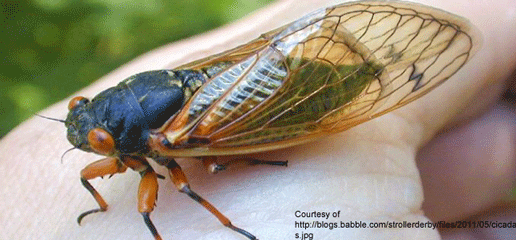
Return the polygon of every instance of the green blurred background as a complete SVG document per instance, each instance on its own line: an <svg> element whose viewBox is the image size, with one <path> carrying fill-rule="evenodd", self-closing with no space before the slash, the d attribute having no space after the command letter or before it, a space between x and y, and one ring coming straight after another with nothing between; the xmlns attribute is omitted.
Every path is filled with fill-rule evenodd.
<svg viewBox="0 0 516 240"><path fill-rule="evenodd" d="M192 35L201 33L237 19L273 1L271 0L89 0L84 1L74 0L0 0L2 12L0 39L0 89L0 138L15 126L35 113L53 103L63 99L128 61L154 48Z"/></svg>

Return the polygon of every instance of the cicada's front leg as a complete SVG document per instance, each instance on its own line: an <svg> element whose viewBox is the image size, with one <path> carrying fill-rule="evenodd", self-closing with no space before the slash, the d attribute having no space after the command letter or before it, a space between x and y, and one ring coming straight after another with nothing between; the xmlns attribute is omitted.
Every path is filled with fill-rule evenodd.
<svg viewBox="0 0 516 240"><path fill-rule="evenodd" d="M167 162L166 166L169 170L170 176L174 184L179 191L186 194L191 198L199 203L205 208L218 218L219 221L225 226L239 233L252 240L256 240L256 237L250 233L244 230L233 225L228 218L219 211L211 204L204 199L193 191L190 187L186 177L184 173L180 167L174 159L170 159L164 160L162 159L158 162Z"/></svg>
<svg viewBox="0 0 516 240"><path fill-rule="evenodd" d="M122 156L121 161L127 166L135 171L139 172L141 176L141 179L138 191L138 210L142 215L144 219L145 223L153 235L156 240L160 240L162 239L150 218L150 214L153 210L156 204L158 188L158 184L157 179L159 177L156 173L152 168L144 157L132 156Z"/></svg>
<svg viewBox="0 0 516 240"><path fill-rule="evenodd" d="M93 213L106 211L108 206L107 204L101 196L96 190L96 189L87 181L97 177L102 177L106 175L110 175L111 176L117 173L122 173L126 171L127 167L123 164L122 164L118 158L108 157L92 163L85 167L81 172L81 181L83 185L92 195L98 204L100 208L90 210L83 213L77 218L78 223L80 224L83 218L88 215Z"/></svg>

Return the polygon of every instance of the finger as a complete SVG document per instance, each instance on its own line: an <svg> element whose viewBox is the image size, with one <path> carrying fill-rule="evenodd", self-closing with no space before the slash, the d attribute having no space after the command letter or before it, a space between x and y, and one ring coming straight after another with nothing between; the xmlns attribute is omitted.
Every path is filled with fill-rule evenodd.
<svg viewBox="0 0 516 240"><path fill-rule="evenodd" d="M442 221L463 219L486 209L507 198L512 188L516 171L516 114L513 109L498 104L497 107L478 119L453 131L441 134L428 145L420 151L418 162L425 191L426 200L424 206L425 213L434 221Z"/></svg>

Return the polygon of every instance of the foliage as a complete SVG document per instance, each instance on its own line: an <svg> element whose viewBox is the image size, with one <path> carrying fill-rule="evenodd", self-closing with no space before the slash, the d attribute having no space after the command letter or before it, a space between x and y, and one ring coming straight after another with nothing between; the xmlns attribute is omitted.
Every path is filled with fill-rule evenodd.
<svg viewBox="0 0 516 240"><path fill-rule="evenodd" d="M14 126L50 104L66 97L122 64L151 49L189 36L203 32L239 18L271 1L267 0L246 1L248 0L91 0L84 1L73 0L3 0L0 4L2 11L2 22L0 36L0 89L0 137L4 135Z"/></svg>

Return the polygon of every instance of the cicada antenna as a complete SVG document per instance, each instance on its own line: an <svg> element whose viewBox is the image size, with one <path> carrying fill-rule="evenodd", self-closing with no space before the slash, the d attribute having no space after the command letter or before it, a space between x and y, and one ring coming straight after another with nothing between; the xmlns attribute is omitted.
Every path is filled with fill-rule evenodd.
<svg viewBox="0 0 516 240"><path fill-rule="evenodd" d="M35 114L36 116L46 119L54 121L63 122L61 123L66 123L66 121L61 119L53 118L45 116L39 114ZM61 157L60 162L61 160L61 164L63 164L64 155L67 153L72 150L77 149L76 147L73 147L65 151Z"/></svg>
<svg viewBox="0 0 516 240"><path fill-rule="evenodd" d="M44 116L43 115L35 114L35 115L40 117L43 118L50 120L56 121L64 123L66 122L65 120L53 118Z"/></svg>

